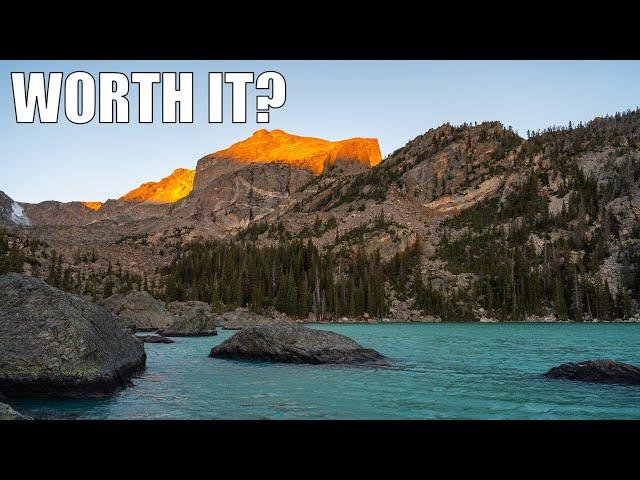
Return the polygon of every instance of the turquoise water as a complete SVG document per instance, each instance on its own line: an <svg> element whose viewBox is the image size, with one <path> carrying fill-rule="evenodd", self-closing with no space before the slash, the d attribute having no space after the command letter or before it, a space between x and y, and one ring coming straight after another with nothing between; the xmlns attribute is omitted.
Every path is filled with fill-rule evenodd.
<svg viewBox="0 0 640 480"><path fill-rule="evenodd" d="M540 378L539 374L560 363L605 357L640 365L640 324L387 324L383 325L314 325L313 328L332 330L349 336L365 346L374 348L392 359L387 367L361 367L294 365L245 362L207 358L210 348L236 332L222 330L217 337L176 338L174 344L145 344L148 358L146 373L134 380L135 386L107 399L77 400L22 400L10 402L17 408L38 417L105 419L632 419L640 419L640 387L577 383Z"/></svg>

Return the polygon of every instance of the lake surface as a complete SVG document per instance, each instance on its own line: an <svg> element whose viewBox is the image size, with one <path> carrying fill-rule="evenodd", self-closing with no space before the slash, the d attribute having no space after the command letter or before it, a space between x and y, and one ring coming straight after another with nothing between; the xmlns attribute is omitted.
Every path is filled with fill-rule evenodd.
<svg viewBox="0 0 640 480"><path fill-rule="evenodd" d="M640 365L640 324L413 324L339 325L312 325L312 327L346 334L367 347L374 348L392 359L389 367L354 367L274 364L212 359L207 356L212 347L236 332L220 330L217 337L176 338L174 344L145 344L148 357L146 372L134 380L135 386L107 399L75 400L16 400L9 402L18 409L36 417L99 419L640 419L640 387L590 384L542 378L538 375L563 362L607 358Z"/></svg>

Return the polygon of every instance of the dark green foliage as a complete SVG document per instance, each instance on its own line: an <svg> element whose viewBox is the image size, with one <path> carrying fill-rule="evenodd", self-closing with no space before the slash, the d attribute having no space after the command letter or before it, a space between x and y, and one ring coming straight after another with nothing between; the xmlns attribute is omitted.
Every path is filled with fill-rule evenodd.
<svg viewBox="0 0 640 480"><path fill-rule="evenodd" d="M239 240L243 240L248 239L253 241L257 240L260 235L264 233L268 230L268 224L265 222L251 222L245 229L238 233L237 237Z"/></svg>
<svg viewBox="0 0 640 480"><path fill-rule="evenodd" d="M259 247L250 242L197 241L186 245L182 254L166 271L166 300L201 300L210 302L214 308L245 306L256 312L272 307L287 314L302 317L313 311L318 317L362 316L365 312L378 318L388 312L384 292L384 270L378 254L366 255L362 248L351 254L321 254L310 241L293 240L280 242L277 246Z"/></svg>
<svg viewBox="0 0 640 480"><path fill-rule="evenodd" d="M456 216L447 218L443 224L446 228L458 229L468 227L477 232L481 231L488 227L510 222L519 217L523 218L526 225L537 230L546 230L550 225L548 205L548 199L540 192L538 177L535 175L531 175L506 197L506 201L501 205L498 198L493 198L475 205Z"/></svg>
<svg viewBox="0 0 640 480"><path fill-rule="evenodd" d="M568 200L559 215L551 216L548 211L548 202L540 187L541 179L533 172L501 205L496 198L484 202L444 222L446 227L436 255L447 262L447 268L454 273L473 273L476 277L473 287L474 297L478 304L502 320L519 320L530 314L543 314L546 307L553 307L560 318L580 321L586 318L597 318L605 320L627 316L632 311L629 290L634 294L638 284L633 281L623 281L620 297L614 300L606 282L596 280L598 271L604 259L609 255L608 246L609 236L617 230L615 217L601 207L603 194L594 180L575 168L567 179ZM548 232L553 229L566 230L566 234L551 242ZM452 228L462 231L455 240L451 239L448 230ZM538 237L539 246L534 246L532 234ZM629 265L634 264L636 257L630 255Z"/></svg>
<svg viewBox="0 0 640 480"><path fill-rule="evenodd" d="M382 209L379 214L371 220L363 223L356 227L343 233L336 230L335 243L329 248L334 248L339 245L344 244L355 245L355 246L364 244L368 235L380 232L387 232L393 234L398 230L402 228L399 224L391 219L386 217Z"/></svg>
<svg viewBox="0 0 640 480"><path fill-rule="evenodd" d="M138 234L123 236L116 241L116 244L124 244L126 243L134 245L138 245L147 246L148 244L148 233L144 233L142 234Z"/></svg>
<svg viewBox="0 0 640 480"><path fill-rule="evenodd" d="M27 255L23 254L19 246L19 240L15 238L12 238L12 245L9 247L9 235L2 229L0 229L0 274L11 272L17 272L19 273L23 271L23 264L28 261Z"/></svg>
<svg viewBox="0 0 640 480"><path fill-rule="evenodd" d="M421 260L423 253L423 245L418 239L415 243L404 250L397 253L387 266L387 276L398 298L402 300L412 298L414 302L414 307L420 310L425 315L437 316L446 321L467 321L472 319L471 302L464 292L457 292L447 296L441 291L432 287L431 283L424 283L420 269Z"/></svg>

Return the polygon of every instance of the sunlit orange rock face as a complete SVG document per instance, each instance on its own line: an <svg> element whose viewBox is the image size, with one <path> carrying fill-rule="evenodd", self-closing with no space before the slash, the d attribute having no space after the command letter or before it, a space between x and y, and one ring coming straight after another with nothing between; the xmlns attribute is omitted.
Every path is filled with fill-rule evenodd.
<svg viewBox="0 0 640 480"><path fill-rule="evenodd" d="M96 211L100 209L102 205L102 202L81 202L84 206L94 211Z"/></svg>
<svg viewBox="0 0 640 480"><path fill-rule="evenodd" d="M185 197L192 191L194 182L195 170L179 168L170 175L157 182L148 182L124 195L121 199L130 202L170 203L175 202Z"/></svg>
<svg viewBox="0 0 640 480"><path fill-rule="evenodd" d="M278 162L308 169L317 174L322 173L327 166L332 165L339 160L355 162L371 167L378 164L381 160L381 154L377 139L373 138L355 138L334 142L312 137L304 137L290 134L281 130L274 130L270 131L262 129L255 132L252 136L225 149L210 155L209 158L230 158L237 161L251 163L271 163Z"/></svg>

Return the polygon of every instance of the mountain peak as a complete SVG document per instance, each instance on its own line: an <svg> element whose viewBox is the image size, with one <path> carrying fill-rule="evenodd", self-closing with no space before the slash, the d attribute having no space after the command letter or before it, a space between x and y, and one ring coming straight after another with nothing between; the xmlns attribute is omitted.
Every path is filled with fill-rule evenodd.
<svg viewBox="0 0 640 480"><path fill-rule="evenodd" d="M207 156L211 158L230 158L236 161L248 163L284 163L294 166L308 169L317 174L322 173L326 166L334 164L337 160L351 161L371 167L376 165L382 160L377 138L354 138L338 141L332 141L311 137L305 137L291 134L279 129L270 130L261 129L256 131L248 138L232 145L228 148Z"/></svg>
<svg viewBox="0 0 640 480"><path fill-rule="evenodd" d="M120 199L130 202L171 203L173 203L185 197L192 191L195 173L195 170L191 170L182 168L178 168L172 172L172 174L162 179L158 182L148 182L129 192Z"/></svg>

